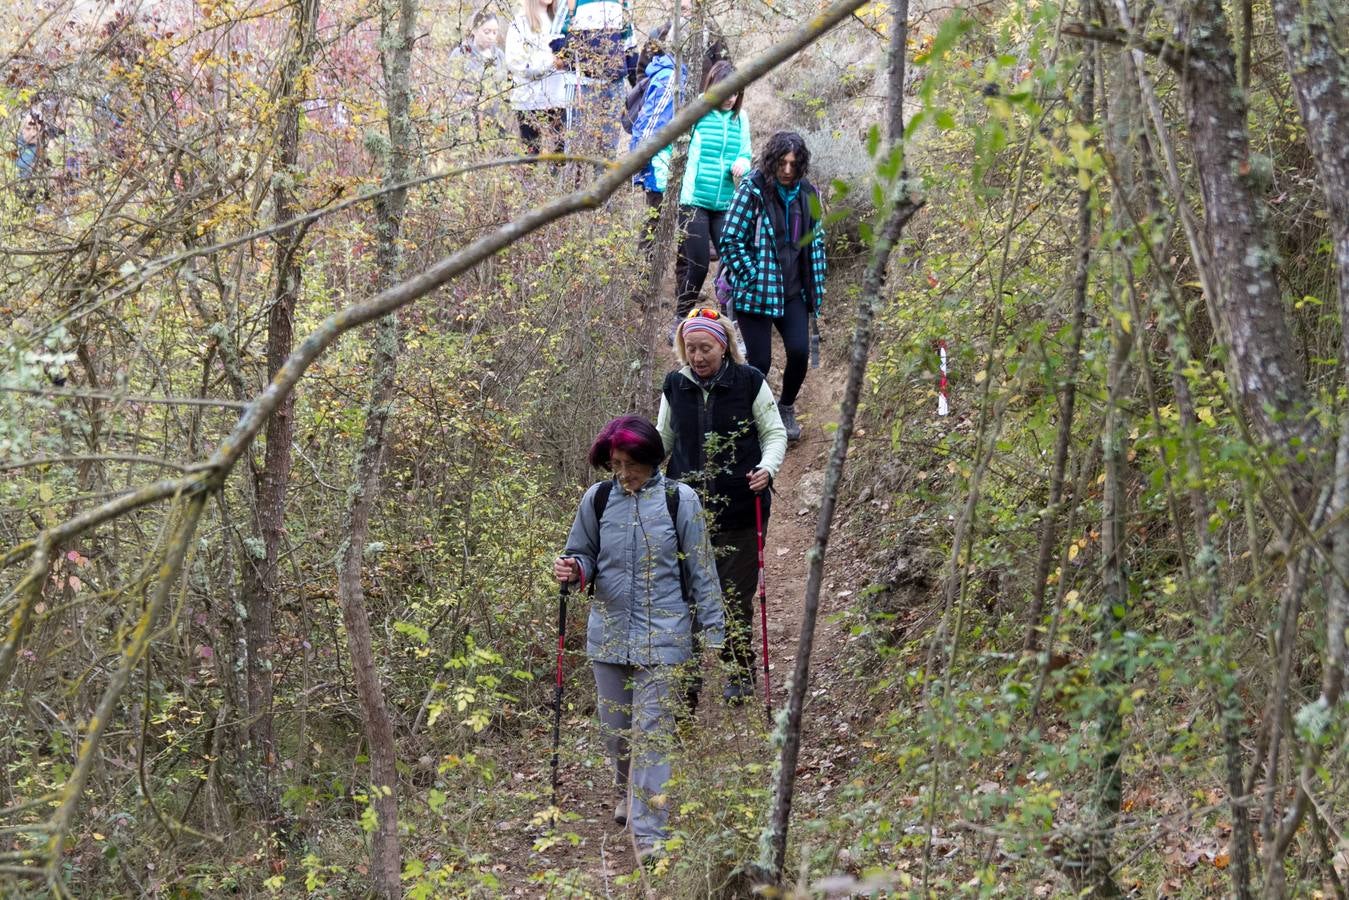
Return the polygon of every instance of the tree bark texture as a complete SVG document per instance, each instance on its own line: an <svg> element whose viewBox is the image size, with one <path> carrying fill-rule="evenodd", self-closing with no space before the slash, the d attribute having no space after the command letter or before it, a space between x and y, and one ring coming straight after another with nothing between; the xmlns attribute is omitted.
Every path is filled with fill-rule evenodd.
<svg viewBox="0 0 1349 900"><path fill-rule="evenodd" d="M245 586L249 743L261 782L260 811L269 819L280 813L269 774L275 762L273 699L274 612L279 593L279 565L284 535L286 497L292 461L293 395L289 392L267 420L263 467L259 474L254 519L255 536L262 546L251 546L245 571ZM284 222L295 216L294 184L299 172L301 102L303 98L302 74L313 56L319 0L302 0L294 8L292 44L282 71L277 114L277 145L272 189L275 221ZM269 382L276 377L293 351L294 308L303 281L298 244L304 232L293 226L279 229L275 237L273 272L275 280L268 316L266 363Z"/></svg>
<svg viewBox="0 0 1349 900"><path fill-rule="evenodd" d="M1349 61L1344 50L1342 22L1337 23L1328 0L1274 0L1273 9L1299 108L1325 196L1334 251L1341 330L1341 377L1349 376ZM1322 688L1317 703L1330 712L1338 706L1342 695L1346 661L1346 626L1349 622L1349 588L1344 581L1349 572L1349 522L1344 515L1349 498L1349 412L1341 412L1328 521L1333 522L1326 616L1326 652L1322 670ZM1315 783L1321 748L1308 747L1296 799L1282 822L1267 865L1279 865L1310 806L1309 786Z"/></svg>
<svg viewBox="0 0 1349 900"><path fill-rule="evenodd" d="M1344 42L1344 7L1333 0L1274 0L1273 8L1276 25L1283 43L1289 71L1312 155L1325 192L1337 272L1338 301L1342 330L1349 334L1349 65ZM1332 3L1338 8L1341 21L1338 27L1332 14ZM1341 342L1342 357L1349 353L1349 343Z"/></svg>
<svg viewBox="0 0 1349 900"><path fill-rule="evenodd" d="M1275 272L1276 257L1266 230L1259 186L1260 164L1253 158L1247 126L1247 101L1239 83L1227 20L1220 0L1185 0L1168 4L1176 42L1187 49L1179 75L1192 149L1206 216L1205 229L1216 274L1221 331L1231 349L1237 382L1235 388L1260 437L1289 459L1295 473L1307 467L1295 460L1299 452L1309 452L1316 435L1316 424L1305 416L1308 396L1303 369L1297 360ZM1295 486L1294 495L1306 497L1305 483Z"/></svg>
<svg viewBox="0 0 1349 900"><path fill-rule="evenodd" d="M379 495L380 470L386 443L386 427L393 407L400 342L398 315L395 311L379 322L373 347L371 392L365 415L364 438L356 464L354 490L349 502L338 576L338 590L371 766L370 802L376 813L376 826L372 836L371 876L376 893L385 900L401 897L401 850L398 829L399 804L396 739L374 655L372 636L362 583L363 562L372 508ZM409 72L415 36L417 0L385 0L380 7L381 55L385 84L387 125L390 142L385 185L402 185L410 177L413 142ZM378 243L376 251L379 275L384 287L396 284L401 267L400 235L407 194L406 188L396 188L383 195L376 205Z"/></svg>

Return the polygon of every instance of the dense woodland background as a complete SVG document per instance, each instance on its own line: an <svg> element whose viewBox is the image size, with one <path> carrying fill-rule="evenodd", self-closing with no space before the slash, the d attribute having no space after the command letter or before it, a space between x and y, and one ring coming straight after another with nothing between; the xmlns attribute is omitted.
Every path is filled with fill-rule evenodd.
<svg viewBox="0 0 1349 900"><path fill-rule="evenodd" d="M784 40L794 55L747 91L756 140L783 126L805 132L827 195L832 268L821 379L848 380L831 459L817 506L821 543L802 609L822 596L829 656L796 685L805 709L729 738L707 733L678 766L675 852L651 874L592 869L583 809L550 824L547 765L556 596L546 574L589 473L583 451L603 420L652 403L664 368L662 289L635 251L640 205L620 170L512 162L520 147L494 125L504 93L465 94L448 58L473 10L445 0L11 4L1 43L0 115L10 136L36 106L50 123L42 162L25 174L11 151L0 191L0 564L0 894L105 897L745 894L755 880L807 895L884 890L910 896L1345 896L1349 875L1349 749L1343 693L1349 579L1349 416L1343 332L1349 311L1349 16L1335 0L993 1L958 7L706 1L741 62ZM593 728L580 649L569 656L569 734ZM596 745L567 743L572 780L602 777ZM787 812L798 740L819 776ZM938 343L949 348L951 416L936 416ZM668 5L641 1L638 26L660 22Z"/></svg>

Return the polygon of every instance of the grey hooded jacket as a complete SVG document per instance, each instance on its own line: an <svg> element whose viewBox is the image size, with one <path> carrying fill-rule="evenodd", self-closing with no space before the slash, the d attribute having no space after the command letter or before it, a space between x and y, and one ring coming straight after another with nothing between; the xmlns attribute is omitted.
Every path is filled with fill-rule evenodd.
<svg viewBox="0 0 1349 900"><path fill-rule="evenodd" d="M664 492L670 485L679 492L678 524L686 581L705 644L716 648L724 642L724 616L722 596L697 494L693 489L657 473L634 495L615 481L601 521L595 522L594 497L599 485L592 485L582 499L563 554L580 562L584 587L593 581L595 590L588 622L587 655L592 661L643 666L680 664L692 657L692 623L690 607L681 594L677 545Z"/></svg>

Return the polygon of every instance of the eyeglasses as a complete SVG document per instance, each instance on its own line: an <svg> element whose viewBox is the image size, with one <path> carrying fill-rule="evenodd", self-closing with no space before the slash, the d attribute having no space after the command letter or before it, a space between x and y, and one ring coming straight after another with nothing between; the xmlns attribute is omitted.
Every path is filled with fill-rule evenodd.
<svg viewBox="0 0 1349 900"><path fill-rule="evenodd" d="M712 320L717 320L723 317L717 310L709 308L700 308L692 311L688 314L687 319L704 318Z"/></svg>

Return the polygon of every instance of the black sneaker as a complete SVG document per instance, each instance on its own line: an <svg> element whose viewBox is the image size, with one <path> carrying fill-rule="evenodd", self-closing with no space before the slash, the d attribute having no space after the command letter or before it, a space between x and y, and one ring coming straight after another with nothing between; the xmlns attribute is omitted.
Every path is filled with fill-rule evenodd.
<svg viewBox="0 0 1349 900"><path fill-rule="evenodd" d="M802 430L796 419L795 414L794 404L784 404L778 403L778 410L786 431L787 439L791 442L795 442L800 440L802 435Z"/></svg>

